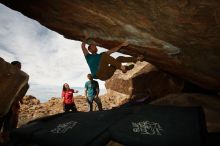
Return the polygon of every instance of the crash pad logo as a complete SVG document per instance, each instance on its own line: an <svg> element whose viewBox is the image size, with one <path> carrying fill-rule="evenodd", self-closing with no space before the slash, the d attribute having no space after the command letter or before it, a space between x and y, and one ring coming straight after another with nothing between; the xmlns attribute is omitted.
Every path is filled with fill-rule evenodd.
<svg viewBox="0 0 220 146"><path fill-rule="evenodd" d="M65 133L69 130L76 126L77 122L75 121L69 121L71 122L64 123L57 125L54 129L50 130L50 132L58 134L63 133Z"/></svg>
<svg viewBox="0 0 220 146"><path fill-rule="evenodd" d="M140 121L142 122L132 122L133 132L142 134L151 135L162 135L162 133L161 133L163 130L160 124L156 122L144 121Z"/></svg>

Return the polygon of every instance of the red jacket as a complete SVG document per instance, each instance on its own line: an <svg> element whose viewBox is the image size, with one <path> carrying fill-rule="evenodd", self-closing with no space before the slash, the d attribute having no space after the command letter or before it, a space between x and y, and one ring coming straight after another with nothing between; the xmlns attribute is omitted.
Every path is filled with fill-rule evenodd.
<svg viewBox="0 0 220 146"><path fill-rule="evenodd" d="M62 98L64 98L64 102L62 103L66 104L70 104L74 103L73 94L74 93L75 93L73 89L70 89L66 91L62 91Z"/></svg>

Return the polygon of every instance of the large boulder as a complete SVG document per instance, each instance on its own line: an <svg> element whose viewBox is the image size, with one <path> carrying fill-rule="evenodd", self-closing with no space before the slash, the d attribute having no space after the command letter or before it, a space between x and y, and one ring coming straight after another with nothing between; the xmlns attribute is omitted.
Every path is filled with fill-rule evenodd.
<svg viewBox="0 0 220 146"><path fill-rule="evenodd" d="M220 46L220 4L219 0L157 0L132 0L120 1L114 0L110 1L106 0L93 0L89 1L77 0L72 1L54 0L24 0L20 1L14 0L0 0L0 2L13 9L17 10L25 15L38 21L43 25L63 35L67 38L78 40L82 40L84 36L84 32L89 32L91 38L100 46L110 49L123 41L128 40L130 44L129 46L120 50L120 52L134 56L138 56L140 54L144 54L146 60L155 65L159 68L188 80L204 88L220 91L220 54L219 50Z"/></svg>
<svg viewBox="0 0 220 146"><path fill-rule="evenodd" d="M128 71L125 75L121 71L117 70L113 76L113 77L106 81L105 85L107 90L107 94L109 97L113 97L117 99L116 104L119 105L124 103L131 99L137 99L145 97L149 97L152 99L158 98L173 93L180 93L184 88L184 80L178 78L174 76L157 69L156 67L146 62L137 62L132 70Z"/></svg>
<svg viewBox="0 0 220 146"><path fill-rule="evenodd" d="M180 94L171 94L162 98L156 100L151 102L151 104L158 105L162 105L181 106L199 106L203 107L205 114L206 122L207 124L207 128L209 132L219 132L220 130L220 96L218 95L211 95L199 94L193 93L195 94L189 93L182 93Z"/></svg>
<svg viewBox="0 0 220 146"><path fill-rule="evenodd" d="M23 89L24 89L27 84L29 77L26 73L18 69L12 65L6 62L1 58L0 59L0 117L1 117L8 113L9 110L12 104L16 99L19 95L22 90Z"/></svg>

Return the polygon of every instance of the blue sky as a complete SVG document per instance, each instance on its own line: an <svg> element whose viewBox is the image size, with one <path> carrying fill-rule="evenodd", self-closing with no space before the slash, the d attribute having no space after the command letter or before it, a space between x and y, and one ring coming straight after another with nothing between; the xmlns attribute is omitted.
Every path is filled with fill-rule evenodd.
<svg viewBox="0 0 220 146"><path fill-rule="evenodd" d="M86 76L89 72L89 69L83 54L81 50L81 42L66 39L61 35L55 32L48 29L40 24L36 21L28 18L16 11L10 9L1 4L0 5L0 55L5 61L10 62L16 60L22 62L22 70L29 74L30 78L29 81L30 85L51 86L62 86L62 84L66 82L70 84L71 87L83 87L86 80L87 80ZM99 81L101 88L104 88L104 82ZM32 86L30 90L31 91L35 90ZM104 50L101 47L100 52ZM117 56L117 52L115 55Z"/></svg>

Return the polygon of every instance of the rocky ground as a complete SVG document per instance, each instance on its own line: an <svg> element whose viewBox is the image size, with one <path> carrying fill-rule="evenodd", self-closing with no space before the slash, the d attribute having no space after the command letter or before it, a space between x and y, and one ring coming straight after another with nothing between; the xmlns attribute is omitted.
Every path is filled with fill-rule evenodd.
<svg viewBox="0 0 220 146"><path fill-rule="evenodd" d="M56 114L64 112L62 103L61 98L55 97L53 97L48 101L44 103L40 103L40 102L37 98L30 95L28 95L23 98L23 104L21 104L21 108L20 109L18 127L30 121L38 118ZM122 104L122 101L118 101L114 96L101 95L100 97L102 104L104 110L107 110ZM75 103L78 111L88 112L88 105L86 100L84 96L79 95L79 96L74 97ZM96 103L94 103L94 110L98 110Z"/></svg>

